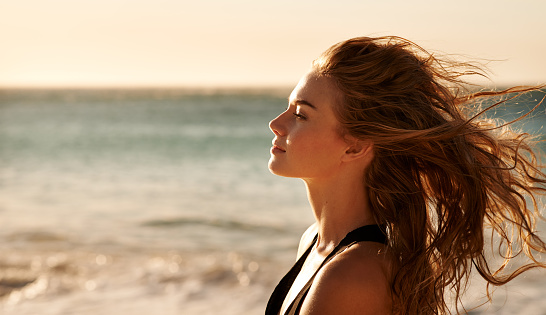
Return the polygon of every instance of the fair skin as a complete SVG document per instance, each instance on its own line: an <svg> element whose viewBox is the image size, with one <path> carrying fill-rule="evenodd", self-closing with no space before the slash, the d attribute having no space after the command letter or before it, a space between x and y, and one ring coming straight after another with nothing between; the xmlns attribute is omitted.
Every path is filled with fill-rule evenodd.
<svg viewBox="0 0 546 315"><path fill-rule="evenodd" d="M283 304L282 315L325 258L349 232L361 226L376 223L370 211L364 180L364 171L373 159L373 143L366 141L358 140L342 133L333 109L342 99L341 93L330 78L318 75L311 70L300 81L290 96L288 109L270 122L270 127L275 135L269 165L271 172L281 176L301 178L306 185L308 197L317 222L303 235L298 252L299 257L310 245L317 232L318 240L305 262ZM316 315L343 314L391 314L391 302L388 282L391 259L387 256L383 245L371 242L359 242L337 256L320 270L304 301L300 314Z"/></svg>

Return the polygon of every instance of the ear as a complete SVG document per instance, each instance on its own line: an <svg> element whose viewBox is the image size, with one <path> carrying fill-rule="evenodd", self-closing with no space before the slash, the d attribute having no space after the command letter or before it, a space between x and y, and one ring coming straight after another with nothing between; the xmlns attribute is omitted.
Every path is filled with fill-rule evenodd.
<svg viewBox="0 0 546 315"><path fill-rule="evenodd" d="M348 142L349 146L347 148L342 157L342 162L349 162L362 159L369 160L373 159L373 142L368 140L363 140L353 139Z"/></svg>

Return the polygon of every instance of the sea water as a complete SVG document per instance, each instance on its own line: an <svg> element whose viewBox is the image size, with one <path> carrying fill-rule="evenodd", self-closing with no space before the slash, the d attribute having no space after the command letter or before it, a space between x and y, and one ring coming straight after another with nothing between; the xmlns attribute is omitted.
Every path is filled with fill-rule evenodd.
<svg viewBox="0 0 546 315"><path fill-rule="evenodd" d="M300 235L313 220L302 181L272 176L267 169L272 136L267 123L286 107L288 91L202 91L155 89L151 90L1 90L0 98L0 314L7 314L194 314L262 314L271 291L293 262ZM539 272L519 279L488 308L482 308L474 314L546 314L546 274ZM495 115L508 120L529 111L544 94L534 93L519 99L519 103L498 110ZM546 114L542 104L522 127L540 135ZM474 301L481 293L477 290L469 292L469 300Z"/></svg>

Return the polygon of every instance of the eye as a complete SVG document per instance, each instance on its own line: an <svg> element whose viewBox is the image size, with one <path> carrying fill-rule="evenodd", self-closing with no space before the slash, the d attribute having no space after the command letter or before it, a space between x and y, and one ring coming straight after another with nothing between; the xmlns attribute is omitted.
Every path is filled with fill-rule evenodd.
<svg viewBox="0 0 546 315"><path fill-rule="evenodd" d="M289 104L287 109L286 111L288 112L293 110L295 112L291 113L296 117L297 120L307 120L307 119L306 115L302 113L300 106L298 105Z"/></svg>

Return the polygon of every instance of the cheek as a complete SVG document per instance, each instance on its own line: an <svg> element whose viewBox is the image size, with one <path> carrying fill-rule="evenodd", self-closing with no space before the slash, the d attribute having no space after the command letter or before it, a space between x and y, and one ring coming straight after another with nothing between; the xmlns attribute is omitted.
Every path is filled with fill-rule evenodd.
<svg viewBox="0 0 546 315"><path fill-rule="evenodd" d="M293 139L292 146L295 151L302 160L317 163L326 163L334 161L337 157L340 150L344 147L344 143L330 132L322 131L323 132L302 133Z"/></svg>
<svg viewBox="0 0 546 315"><path fill-rule="evenodd" d="M311 128L302 129L296 130L292 130L287 140L287 153L276 156L272 156L269 162L269 168L272 173L282 176L303 178L308 177L327 176L333 172L340 163L340 158L339 154L344 148L345 143L333 133L331 133L323 129Z"/></svg>

